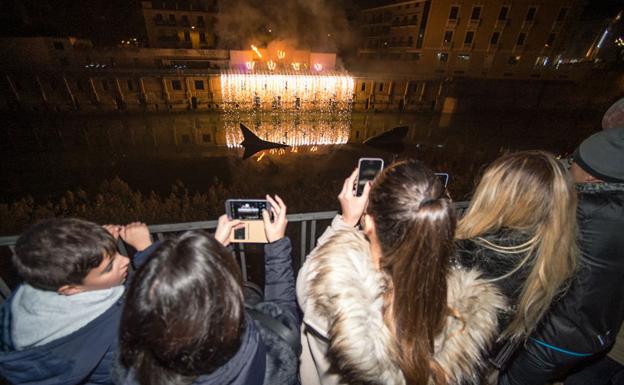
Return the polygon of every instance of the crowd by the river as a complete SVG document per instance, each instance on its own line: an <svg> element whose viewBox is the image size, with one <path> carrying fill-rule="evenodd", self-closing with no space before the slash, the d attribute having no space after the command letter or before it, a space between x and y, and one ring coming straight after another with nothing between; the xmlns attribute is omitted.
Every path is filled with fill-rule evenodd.
<svg viewBox="0 0 624 385"><path fill-rule="evenodd" d="M357 170L345 180L338 197L341 209L297 273L292 268L290 239L285 236L287 207L279 196L266 196L271 212L262 212L265 235L265 287L261 293L242 280L242 273L229 246L239 221L221 215L215 234L192 230L174 238L153 242L146 224L104 225L73 218L48 219L26 229L15 245L13 263L23 281L0 308L0 376L13 384L200 384L261 385L286 384L319 385L338 384L457 385L472 384L533 385L560 382L567 384L624 384L624 332L617 338L624 316L624 128L612 128L597 133L580 143L568 166L545 151L523 151L504 154L489 165L478 182L466 212L458 218L450 195L438 177L422 161L408 160L391 164L365 187L361 197L354 193ZM119 239L137 251L131 260L118 252Z"/></svg>

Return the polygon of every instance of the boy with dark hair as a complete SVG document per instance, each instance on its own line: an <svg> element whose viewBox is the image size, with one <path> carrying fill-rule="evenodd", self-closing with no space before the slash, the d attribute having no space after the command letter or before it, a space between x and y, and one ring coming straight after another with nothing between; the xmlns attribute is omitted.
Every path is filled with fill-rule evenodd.
<svg viewBox="0 0 624 385"><path fill-rule="evenodd" d="M134 259L135 264L140 264L151 251L151 239L146 224L136 222L123 226L101 226L83 219L48 219L33 226L21 235L16 244L13 262L24 283L17 288L0 309L0 375L15 384L112 384L110 369L117 346L118 328L130 260L118 253L116 242L118 237L138 251Z"/></svg>

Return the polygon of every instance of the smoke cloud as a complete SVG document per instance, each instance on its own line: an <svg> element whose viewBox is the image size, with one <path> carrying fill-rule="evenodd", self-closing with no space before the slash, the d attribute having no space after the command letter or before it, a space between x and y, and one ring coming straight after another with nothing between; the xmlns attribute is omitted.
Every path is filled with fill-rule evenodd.
<svg viewBox="0 0 624 385"><path fill-rule="evenodd" d="M328 52L336 52L340 49L351 44L353 34L349 25L345 9L345 1L337 0L229 0L221 3L221 7L216 27L220 41L220 45L233 49L248 49L250 44L266 47L273 41L287 42L294 48Z"/></svg>

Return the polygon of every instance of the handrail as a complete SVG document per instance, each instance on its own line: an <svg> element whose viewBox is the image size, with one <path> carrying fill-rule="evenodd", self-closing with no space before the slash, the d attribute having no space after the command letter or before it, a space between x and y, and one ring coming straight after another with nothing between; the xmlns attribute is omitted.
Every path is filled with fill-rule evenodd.
<svg viewBox="0 0 624 385"><path fill-rule="evenodd" d="M331 220L337 213L337 211L324 211L322 212L300 213L287 215L289 224L300 223L299 236L300 240L298 251L299 261L303 261L306 255L316 246L317 236L317 221ZM204 221L151 225L148 227L154 239L161 240L165 239L167 234L178 233L191 230L212 230L216 228L217 224L216 220ZM246 260L244 244L238 244L234 251L238 256L240 263L243 279L247 280L248 276L246 266ZM13 254L18 236L5 236L0 238L0 248L9 248ZM4 272L0 272L0 303L10 295L10 289L2 275ZM455 209L461 214L468 206L468 202L455 202ZM120 252L126 255L128 254L124 243L120 241L119 246ZM296 245L293 245L293 251L295 251Z"/></svg>

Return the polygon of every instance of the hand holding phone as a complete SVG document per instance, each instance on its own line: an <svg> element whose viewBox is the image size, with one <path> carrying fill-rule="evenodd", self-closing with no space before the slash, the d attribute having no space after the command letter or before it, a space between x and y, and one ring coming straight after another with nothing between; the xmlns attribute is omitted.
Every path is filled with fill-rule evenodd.
<svg viewBox="0 0 624 385"><path fill-rule="evenodd" d="M286 218L287 207L279 196L275 194L275 200L268 195L265 197L270 204L270 209L273 215L271 220L271 216L268 210L263 210L262 214L265 232L267 240L271 243L281 239L285 236L286 227L288 222Z"/></svg>
<svg viewBox="0 0 624 385"><path fill-rule="evenodd" d="M227 217L232 220L240 220L240 225L233 229L229 238L229 242L250 243L267 243L262 214L263 210L271 213L271 207L267 200L257 199L228 199L225 204Z"/></svg>
<svg viewBox="0 0 624 385"><path fill-rule="evenodd" d="M242 228L241 221L236 219L234 220L229 219L227 214L223 214L218 220L217 228L214 235L215 239L219 242L224 246L228 246L230 244L233 231Z"/></svg>
<svg viewBox="0 0 624 385"><path fill-rule="evenodd" d="M362 215L367 204L369 192L370 192L370 183L365 184L363 191L361 196L356 196L355 193L354 186L358 173L358 169L355 169L349 177L344 181L342 189L338 197L341 206L342 218L344 223L350 226L354 226L357 225Z"/></svg>

